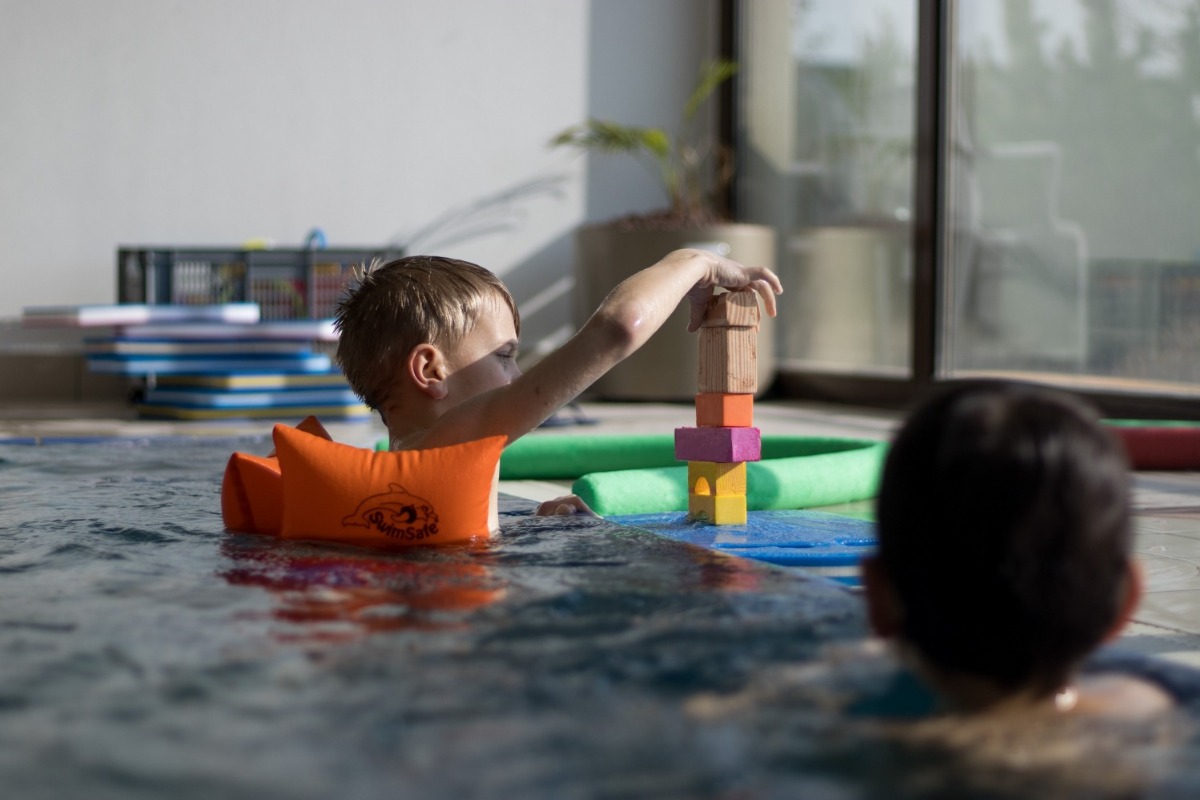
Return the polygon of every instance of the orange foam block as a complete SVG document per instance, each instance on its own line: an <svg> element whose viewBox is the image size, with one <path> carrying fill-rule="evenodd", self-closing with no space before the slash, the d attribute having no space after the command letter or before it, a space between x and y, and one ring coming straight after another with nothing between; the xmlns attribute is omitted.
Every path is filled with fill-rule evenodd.
<svg viewBox="0 0 1200 800"><path fill-rule="evenodd" d="M753 427L754 398L753 394L709 393L703 393L695 396L696 416L696 425L702 427Z"/></svg>

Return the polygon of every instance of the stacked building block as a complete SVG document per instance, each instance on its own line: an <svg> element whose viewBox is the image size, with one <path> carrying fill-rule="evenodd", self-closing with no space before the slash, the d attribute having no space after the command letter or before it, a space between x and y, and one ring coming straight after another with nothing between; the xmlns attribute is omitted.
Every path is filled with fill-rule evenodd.
<svg viewBox="0 0 1200 800"><path fill-rule="evenodd" d="M688 509L690 517L718 525L745 525L747 520L746 462L759 460L761 456L761 437L759 429L753 426L753 406L757 380L756 346L759 312L756 293L746 290L715 295L710 302L699 336L698 393L696 397L696 427L677 428L675 432L675 454L677 459L688 462Z"/></svg>

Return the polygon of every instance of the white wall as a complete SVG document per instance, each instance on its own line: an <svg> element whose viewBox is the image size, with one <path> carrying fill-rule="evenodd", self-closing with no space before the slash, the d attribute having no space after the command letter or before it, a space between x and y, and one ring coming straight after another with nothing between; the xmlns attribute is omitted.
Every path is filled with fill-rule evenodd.
<svg viewBox="0 0 1200 800"><path fill-rule="evenodd" d="M505 229L454 243L427 241L428 249L480 262L508 278L520 302L532 301L530 333L546 335L567 322L572 230L582 221L660 204L657 185L633 166L592 164L593 174L613 176L604 188L584 190L586 159L545 146L552 133L592 115L670 126L715 38L712 0L167 0L0 0L0 319L16 317L24 305L102 303L115 300L115 249L119 244L232 245L258 236L296 247L313 225L325 229L331 245L372 246L403 239L440 216L534 179L561 179L557 191L527 195L490 218Z"/></svg>

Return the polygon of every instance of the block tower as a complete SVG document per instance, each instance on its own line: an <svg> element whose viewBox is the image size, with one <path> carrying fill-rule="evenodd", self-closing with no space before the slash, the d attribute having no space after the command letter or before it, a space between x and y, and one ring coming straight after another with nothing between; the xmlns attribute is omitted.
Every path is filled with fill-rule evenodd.
<svg viewBox="0 0 1200 800"><path fill-rule="evenodd" d="M696 427L682 427L675 430L675 454L677 459L688 462L688 509L690 517L718 525L745 525L747 520L746 491L746 462L761 460L761 437L759 429L753 426L753 405L757 382L756 342L759 320L758 296L751 289L717 294L710 300L699 336L698 393L696 397Z"/></svg>

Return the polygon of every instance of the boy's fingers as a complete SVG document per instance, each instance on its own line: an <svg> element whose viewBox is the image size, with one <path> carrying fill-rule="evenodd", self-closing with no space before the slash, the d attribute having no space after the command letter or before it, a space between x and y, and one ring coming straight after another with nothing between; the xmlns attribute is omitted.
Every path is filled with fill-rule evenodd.
<svg viewBox="0 0 1200 800"><path fill-rule="evenodd" d="M773 317L777 315L777 306L775 293L770 285L764 281L756 280L751 284L751 288L756 292L762 301L765 310L768 316Z"/></svg>
<svg viewBox="0 0 1200 800"><path fill-rule="evenodd" d="M761 281L775 294L779 294L783 292L782 284L777 275L772 271L764 267L753 267L746 270L753 281Z"/></svg>
<svg viewBox="0 0 1200 800"><path fill-rule="evenodd" d="M566 516L577 515L598 516L586 504L582 499L575 495L570 495L542 502L535 511L535 516Z"/></svg>
<svg viewBox="0 0 1200 800"><path fill-rule="evenodd" d="M778 313L775 295L783 292L782 283L774 272L764 267L746 267L729 261L734 270L721 272L712 277L718 285L732 291L749 289L755 291L761 299L766 313L773 318ZM698 285L687 294L690 305L688 332L695 332L701 328L706 315L708 302L713 293L712 285Z"/></svg>
<svg viewBox="0 0 1200 800"><path fill-rule="evenodd" d="M713 296L713 290L711 286L697 286L688 292L687 297L689 304L689 321L687 329L689 333L699 330L705 318L709 299Z"/></svg>

